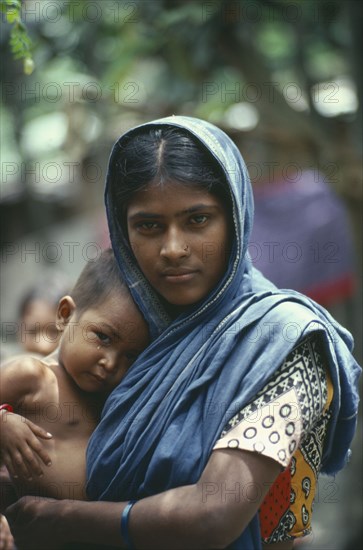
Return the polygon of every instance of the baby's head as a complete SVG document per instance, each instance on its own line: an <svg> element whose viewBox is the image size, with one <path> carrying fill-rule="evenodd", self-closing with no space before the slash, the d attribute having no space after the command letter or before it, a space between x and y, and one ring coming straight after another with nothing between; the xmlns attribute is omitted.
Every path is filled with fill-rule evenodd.
<svg viewBox="0 0 363 550"><path fill-rule="evenodd" d="M109 249L102 252L97 259L88 263L82 272L70 296L64 296L59 303L57 315L57 328L63 332L59 348L59 362L80 388L89 392L109 393L117 385L136 358L149 343L149 333L147 324L134 302L122 277L112 251Z"/></svg>

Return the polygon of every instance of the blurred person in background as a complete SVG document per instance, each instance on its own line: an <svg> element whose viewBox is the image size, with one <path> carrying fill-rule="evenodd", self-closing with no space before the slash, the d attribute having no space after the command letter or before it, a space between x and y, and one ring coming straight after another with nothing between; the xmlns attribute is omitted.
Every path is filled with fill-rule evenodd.
<svg viewBox="0 0 363 550"><path fill-rule="evenodd" d="M71 287L70 282L64 274L59 272L51 271L42 275L38 280L23 296L20 302L19 309L19 343L21 347L25 352L45 356L55 350L58 344L61 333L57 329L55 321L58 304L59 300L65 295L68 294Z"/></svg>

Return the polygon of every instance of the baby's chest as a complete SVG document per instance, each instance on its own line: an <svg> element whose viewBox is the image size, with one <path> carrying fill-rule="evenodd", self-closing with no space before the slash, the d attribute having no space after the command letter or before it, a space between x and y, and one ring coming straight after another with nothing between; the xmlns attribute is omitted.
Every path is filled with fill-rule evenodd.
<svg viewBox="0 0 363 550"><path fill-rule="evenodd" d="M53 378L48 381L48 385L36 394L24 401L23 415L33 422L39 425L54 435L68 437L74 434L79 437L88 437L96 427L99 417L99 409L93 403L92 396L84 395L79 393L71 388L66 386Z"/></svg>
<svg viewBox="0 0 363 550"><path fill-rule="evenodd" d="M91 407L84 403L70 400L66 401L55 400L45 402L37 401L27 404L26 408L18 412L33 422L54 435L73 436L78 437L89 436L96 427L98 419Z"/></svg>

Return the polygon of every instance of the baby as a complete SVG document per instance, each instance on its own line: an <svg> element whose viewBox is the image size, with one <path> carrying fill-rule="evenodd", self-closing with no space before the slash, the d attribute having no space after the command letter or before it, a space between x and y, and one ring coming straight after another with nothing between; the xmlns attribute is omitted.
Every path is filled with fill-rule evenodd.
<svg viewBox="0 0 363 550"><path fill-rule="evenodd" d="M10 473L11 481L2 495L1 510L5 509L9 502L25 494L30 494L58 498L85 499L85 451L90 436L97 425L104 402L109 394L119 383L135 359L149 343L148 327L122 280L111 249L103 252L97 260L89 262L82 272L70 296L64 296L59 302L56 318L57 329L62 332L58 349L45 358L19 356L5 363L0 370L0 426L1 430L0 441L1 458Z"/></svg>

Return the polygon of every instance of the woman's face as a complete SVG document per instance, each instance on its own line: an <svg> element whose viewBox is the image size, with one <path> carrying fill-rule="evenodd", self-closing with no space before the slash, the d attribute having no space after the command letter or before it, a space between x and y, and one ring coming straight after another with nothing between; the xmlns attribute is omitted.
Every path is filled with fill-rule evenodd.
<svg viewBox="0 0 363 550"><path fill-rule="evenodd" d="M181 306L188 306L204 298L217 284L225 272L228 261L229 239L229 225L226 207L220 199L197 186L186 186L174 181L164 185L151 184L145 189L136 193L130 201L127 211L127 225L130 244L140 268L154 289L170 304Z"/></svg>

